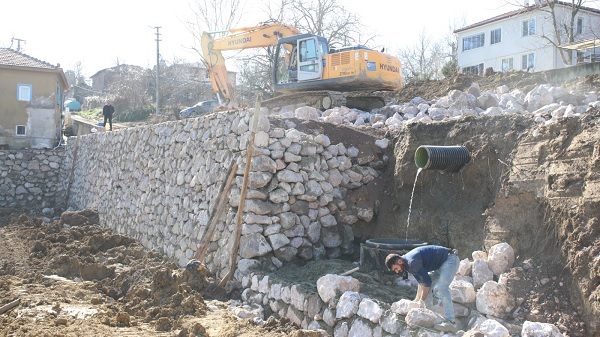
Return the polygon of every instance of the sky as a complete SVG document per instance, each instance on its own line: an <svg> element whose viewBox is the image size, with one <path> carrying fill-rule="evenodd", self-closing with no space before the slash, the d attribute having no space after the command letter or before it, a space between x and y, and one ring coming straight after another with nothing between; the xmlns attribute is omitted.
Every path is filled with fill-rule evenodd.
<svg viewBox="0 0 600 337"><path fill-rule="evenodd" d="M72 0L26 0L22 1L5 1L0 8L0 47L17 48L18 39L24 40L19 47L26 54L54 65L60 64L64 71L75 69L77 62L81 63L83 74L88 77L103 69L120 64L129 64L152 68L156 63L156 27L161 27L159 47L161 57L169 62L176 59L199 63L199 57L190 47L194 45L193 37L185 24L193 18L190 8L190 2L203 0L104 0L100 1ZM375 48L386 47L386 51L393 54L398 50L413 45L421 32L425 31L428 36L441 37L449 33L453 22L474 23L517 8L510 4L520 0L337 0L349 10L360 15L362 23L367 27L366 36L377 36L368 46ZM266 20L264 0L248 0L240 26L251 26Z"/></svg>

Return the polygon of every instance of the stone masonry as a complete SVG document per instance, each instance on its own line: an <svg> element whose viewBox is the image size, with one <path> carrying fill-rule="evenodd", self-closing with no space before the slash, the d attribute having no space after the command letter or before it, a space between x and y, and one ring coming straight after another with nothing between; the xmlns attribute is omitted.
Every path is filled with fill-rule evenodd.
<svg viewBox="0 0 600 337"><path fill-rule="evenodd" d="M250 130L252 109L234 113L217 113L202 117L99 134L82 136L70 193L69 206L75 209L93 208L98 210L101 223L116 232L134 237L146 247L163 253L182 266L194 257L216 203L219 190L226 179L226 173L233 160L237 166L237 175L229 194L229 207L219 222L205 259L207 268L221 277L228 271L237 209L239 201ZM374 210L364 209L348 213L355 205L343 199L347 190L357 188L375 179L379 173L371 166L381 158L361 158L358 148L332 143L326 135L310 135L297 130L288 121L287 128L273 127L267 117L262 117L255 134L255 148L249 177L239 254L241 259L255 259L268 269L296 259L335 258L352 251L353 232L350 225L360 216L362 220L369 221ZM66 166L71 167L74 153L74 142L69 142ZM345 210L345 223L338 223L335 214ZM240 280L239 270L235 278Z"/></svg>

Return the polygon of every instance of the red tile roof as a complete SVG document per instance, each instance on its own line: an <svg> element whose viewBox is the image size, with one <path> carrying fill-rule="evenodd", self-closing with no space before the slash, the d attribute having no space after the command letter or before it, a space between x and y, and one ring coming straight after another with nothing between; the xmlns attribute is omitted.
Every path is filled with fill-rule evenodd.
<svg viewBox="0 0 600 337"><path fill-rule="evenodd" d="M0 65L28 67L46 69L58 69L59 67L40 60L20 52L7 48L0 48Z"/></svg>

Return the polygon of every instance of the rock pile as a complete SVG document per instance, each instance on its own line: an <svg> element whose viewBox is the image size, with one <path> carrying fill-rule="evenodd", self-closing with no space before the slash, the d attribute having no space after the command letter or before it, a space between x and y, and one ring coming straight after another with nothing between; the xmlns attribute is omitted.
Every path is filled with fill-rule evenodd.
<svg viewBox="0 0 600 337"><path fill-rule="evenodd" d="M299 108L294 111L283 110L279 113L286 117L292 117L324 121L339 124L348 124L360 127L367 127L396 129L411 123L429 123L441 121L450 118L460 118L466 116L494 116L504 114L521 114L532 118L538 123L551 123L563 118L578 117L584 114L590 107L599 108L600 104L596 91L583 94L572 93L562 87L543 83L526 93L519 89L510 90L508 86L504 85L497 88L494 92L482 91L477 83L473 83L467 91L451 90L446 96L429 101L417 96L406 103L392 103L382 108L367 112L345 107L338 107L321 112L315 108L305 107Z"/></svg>
<svg viewBox="0 0 600 337"><path fill-rule="evenodd" d="M443 321L443 309L441 303L435 296L435 287L425 303L402 299L389 305L360 294L361 283L351 276L328 274L320 277L316 283L316 293L297 285L285 285L268 276L256 273L244 276L243 284L245 288L242 297L245 309L235 309L239 316L246 318L253 317L260 322L265 311L271 311L305 328L321 331L323 336L350 337L381 336L386 337L401 336L446 336L466 335L473 336L477 332L489 337L507 337L511 335L556 337L563 336L554 324L535 322L520 319L520 302L510 294L508 285L509 270L522 267L512 267L515 260L513 248L505 242L492 246L488 253L477 251L472 253L472 260L463 259L450 287L459 330L448 332L444 326L439 324ZM416 280L412 277L405 281L400 278L395 282L395 286L417 288Z"/></svg>

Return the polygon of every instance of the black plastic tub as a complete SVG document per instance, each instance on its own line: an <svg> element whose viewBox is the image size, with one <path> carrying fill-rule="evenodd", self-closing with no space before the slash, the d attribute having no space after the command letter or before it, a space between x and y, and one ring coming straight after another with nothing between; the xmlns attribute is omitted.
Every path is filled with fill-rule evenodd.
<svg viewBox="0 0 600 337"><path fill-rule="evenodd" d="M419 240L409 240L393 238L382 238L380 239L368 239L365 243L360 245L360 264L361 270L367 271L372 270L378 270L384 272L388 271L385 265L385 259L388 254L396 253L401 255L417 247L427 245L426 242Z"/></svg>

